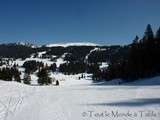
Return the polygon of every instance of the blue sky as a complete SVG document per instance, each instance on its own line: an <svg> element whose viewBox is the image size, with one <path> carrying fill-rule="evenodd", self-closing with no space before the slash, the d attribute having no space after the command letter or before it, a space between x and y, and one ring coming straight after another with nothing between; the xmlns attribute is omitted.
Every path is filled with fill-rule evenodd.
<svg viewBox="0 0 160 120"><path fill-rule="evenodd" d="M55 43L72 42L94 42L102 44L125 44L130 43L135 36L136 35L142 36L145 28L148 23L150 23L155 31L160 25L160 0L0 0L0 43L4 42L8 42L27 41L39 44Z"/></svg>

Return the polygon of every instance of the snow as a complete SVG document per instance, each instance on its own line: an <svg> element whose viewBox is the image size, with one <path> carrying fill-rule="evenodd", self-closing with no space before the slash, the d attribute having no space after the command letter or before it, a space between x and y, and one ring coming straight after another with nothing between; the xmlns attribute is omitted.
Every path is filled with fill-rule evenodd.
<svg viewBox="0 0 160 120"><path fill-rule="evenodd" d="M58 56L53 55L50 57L55 58Z"/></svg>
<svg viewBox="0 0 160 120"><path fill-rule="evenodd" d="M66 63L66 61L64 61L65 54L66 55L69 53L64 53L63 55L56 60L56 62L55 62L57 67L58 67L62 64Z"/></svg>
<svg viewBox="0 0 160 120"><path fill-rule="evenodd" d="M106 69L108 67L108 63L106 62L102 62L100 66L100 69Z"/></svg>
<svg viewBox="0 0 160 120"><path fill-rule="evenodd" d="M60 86L52 86L54 85L46 86L29 86L22 84L14 82L10 82L0 81L0 120L159 120L160 116L160 99L159 95L160 89L160 77L156 77L133 82L133 83L118 85L92 83L91 81L83 79L79 80L76 78L81 75L66 76L61 74L56 74L58 75L54 75L57 79L64 78L66 79L60 82Z"/></svg>
<svg viewBox="0 0 160 120"><path fill-rule="evenodd" d="M50 77L51 75L51 78L54 78L55 80L59 80L61 84L61 86L67 86L78 85L83 84L90 83L92 82L87 80L81 79L78 78L82 76L82 74L70 75L65 75L61 73L51 73ZM83 73L85 77L85 75L87 75L89 74Z"/></svg>
<svg viewBox="0 0 160 120"><path fill-rule="evenodd" d="M29 61L34 60L38 62L43 62L45 64L49 65L53 64L52 60L51 62L50 59L46 59L36 58L26 58L25 61Z"/></svg>
<svg viewBox="0 0 160 120"><path fill-rule="evenodd" d="M16 64L16 65L20 66L24 66L23 65L25 61L25 60L20 59L16 59L15 62L14 60L12 65Z"/></svg>
<svg viewBox="0 0 160 120"><path fill-rule="evenodd" d="M50 61L50 59L34 58L32 56L29 58L24 59L26 60L18 59L17 58L14 62L13 60L13 64L17 64L19 66L23 66L24 62L28 61L32 61L33 60L39 62L43 62L45 64L49 65L49 66L55 62Z"/></svg>
<svg viewBox="0 0 160 120"><path fill-rule="evenodd" d="M44 53L45 55L46 53L46 51L41 51L43 52L38 52L38 57L42 57Z"/></svg>
<svg viewBox="0 0 160 120"><path fill-rule="evenodd" d="M49 44L45 46L48 47L55 47L59 46L63 47L74 46L98 46L98 44L86 42L78 42L76 43L65 43L53 44Z"/></svg>
<svg viewBox="0 0 160 120"><path fill-rule="evenodd" d="M38 57L34 58L34 54L31 55L30 58L26 58L25 60L19 59L15 59L17 60L13 61L12 65L17 64L19 66L23 66L24 62L28 61L32 61L33 60L38 62L42 62L46 65L47 64L49 66L54 63L56 63L57 67L61 66L59 65L67 62L63 60L65 59L64 58L66 54L67 54L69 53L64 53L62 56L57 59L56 58L56 62L54 62L47 58L41 58L44 53L45 55L46 51L41 51L43 52L38 52ZM54 58L58 56L52 55L52 58Z"/></svg>
<svg viewBox="0 0 160 120"><path fill-rule="evenodd" d="M91 50L90 50L89 54L86 55L85 59L87 60L89 56L92 52L99 51L105 51L107 49L103 48L96 48L98 47L95 48Z"/></svg>
<svg viewBox="0 0 160 120"><path fill-rule="evenodd" d="M35 72L34 74L29 75L31 76L31 85L38 85L38 78Z"/></svg>
<svg viewBox="0 0 160 120"><path fill-rule="evenodd" d="M87 60L89 55L93 52L98 50L98 48L93 48L95 49L90 50L89 54L86 55L85 59Z"/></svg>
<svg viewBox="0 0 160 120"><path fill-rule="evenodd" d="M132 85L142 85L140 86L147 85L149 86L154 85L160 85L160 77L155 77L151 78L146 78L144 82L144 79L140 79L137 81L132 82ZM128 84L127 82L126 84Z"/></svg>
<svg viewBox="0 0 160 120"><path fill-rule="evenodd" d="M6 65L2 65L1 67L0 65L0 69L5 68L8 66Z"/></svg>

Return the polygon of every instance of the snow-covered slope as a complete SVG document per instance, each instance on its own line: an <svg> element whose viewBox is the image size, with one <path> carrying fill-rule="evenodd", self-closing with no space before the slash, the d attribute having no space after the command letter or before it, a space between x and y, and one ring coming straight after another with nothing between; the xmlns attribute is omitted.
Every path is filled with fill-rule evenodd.
<svg viewBox="0 0 160 120"><path fill-rule="evenodd" d="M97 46L98 44L86 42L77 42L75 43L65 43L53 44L49 44L45 46L48 47L55 47L59 46L63 47L74 46Z"/></svg>
<svg viewBox="0 0 160 120"><path fill-rule="evenodd" d="M160 95L159 97L160 89L160 84L152 85L156 80L159 81L160 77L156 77L151 79L143 80L142 79L140 83L148 83L147 85L143 85L139 84L139 82L133 84L133 83L117 86L119 85L115 85L93 84L89 81L84 79L78 80L77 77L67 77L63 76L67 78L65 82L69 84L61 84L61 81L59 86L28 86L21 84L13 82L8 82L0 81L0 120L159 120L160 116ZM58 75L60 78L63 75Z"/></svg>

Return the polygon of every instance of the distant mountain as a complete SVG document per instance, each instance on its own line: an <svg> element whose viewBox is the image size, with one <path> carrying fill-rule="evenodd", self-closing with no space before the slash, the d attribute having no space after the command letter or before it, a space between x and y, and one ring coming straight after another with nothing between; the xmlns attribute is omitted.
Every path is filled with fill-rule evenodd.
<svg viewBox="0 0 160 120"><path fill-rule="evenodd" d="M59 58L60 57L65 54L65 56L63 56L63 59L70 62L81 61L90 62L88 63L107 62L116 61L121 59L122 58L127 56L128 48L128 46L121 46L117 45L111 46L103 46L93 43L75 43L57 44L49 44L44 46L38 47L33 47L32 44L20 43L12 43L10 44L0 44L0 57L3 58L16 58L14 59L20 58L24 59L30 57L33 53L34 55L34 57L38 57L38 53L41 52L45 52L42 56L41 54L41 58L47 58L51 59L54 58L54 60Z"/></svg>
<svg viewBox="0 0 160 120"><path fill-rule="evenodd" d="M63 47L76 46L100 46L98 44L87 42L79 42L75 43L64 43L52 44L44 45L47 47L57 47L58 46Z"/></svg>
<svg viewBox="0 0 160 120"><path fill-rule="evenodd" d="M14 44L26 46L27 47L36 48L37 46L29 42L18 42Z"/></svg>
<svg viewBox="0 0 160 120"><path fill-rule="evenodd" d="M30 57L31 54L34 53L35 50L31 47L33 46L24 45L15 43L11 43L9 44L0 44L0 57L3 58L23 58Z"/></svg>

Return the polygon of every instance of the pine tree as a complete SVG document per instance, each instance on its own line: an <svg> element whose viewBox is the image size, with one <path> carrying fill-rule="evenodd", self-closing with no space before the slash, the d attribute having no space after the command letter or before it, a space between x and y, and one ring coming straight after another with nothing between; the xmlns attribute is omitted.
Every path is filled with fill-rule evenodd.
<svg viewBox="0 0 160 120"><path fill-rule="evenodd" d="M154 38L154 35L150 24L148 24L145 31L144 35L144 39L145 41L150 40Z"/></svg>
<svg viewBox="0 0 160 120"><path fill-rule="evenodd" d="M24 78L24 84L30 84L31 78L31 76L27 73L25 73Z"/></svg>
<svg viewBox="0 0 160 120"><path fill-rule="evenodd" d="M5 67L7 68L4 68L0 69L0 79L8 81L11 81L13 76L11 70L12 69Z"/></svg>
<svg viewBox="0 0 160 120"><path fill-rule="evenodd" d="M134 44L138 43L139 37L137 35L133 41Z"/></svg>
<svg viewBox="0 0 160 120"><path fill-rule="evenodd" d="M15 72L14 79L15 81L20 82L21 82L20 73L18 71L16 74Z"/></svg>
<svg viewBox="0 0 160 120"><path fill-rule="evenodd" d="M20 74L21 74L16 66L12 67L14 68L10 68L12 69L10 70L15 81L20 82L21 82Z"/></svg>
<svg viewBox="0 0 160 120"><path fill-rule="evenodd" d="M57 68L56 63L54 63L50 66L50 70L53 72L55 72Z"/></svg>
<svg viewBox="0 0 160 120"><path fill-rule="evenodd" d="M44 85L45 84L46 85L51 84L51 78L49 76L48 70L45 68L41 68L43 69L40 69L37 75L39 78L38 77L38 82L40 85Z"/></svg>
<svg viewBox="0 0 160 120"><path fill-rule="evenodd" d="M160 39L160 26L156 33L156 39Z"/></svg>
<svg viewBox="0 0 160 120"><path fill-rule="evenodd" d="M56 80L56 86L59 86L59 82L60 81Z"/></svg>

